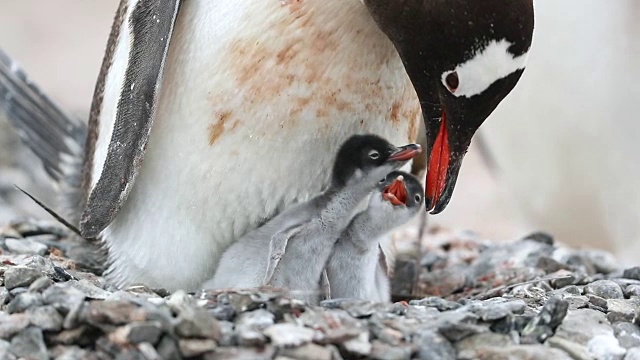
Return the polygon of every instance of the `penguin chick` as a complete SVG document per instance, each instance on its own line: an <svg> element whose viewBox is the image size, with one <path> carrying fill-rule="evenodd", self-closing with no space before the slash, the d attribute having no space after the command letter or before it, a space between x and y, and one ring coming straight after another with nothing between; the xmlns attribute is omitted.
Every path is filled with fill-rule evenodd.
<svg viewBox="0 0 640 360"><path fill-rule="evenodd" d="M335 159L330 187L321 194L306 202L295 205L285 210L262 226L250 232L235 243L223 254L213 278L202 286L207 289L232 288L252 288L264 285L270 285L291 290L308 291L317 291L323 268L334 244L341 232L348 224L354 209L376 186L379 180L389 172L401 167L421 151L420 146L414 144L398 147L375 135L355 135L343 143Z"/></svg>
<svg viewBox="0 0 640 360"><path fill-rule="evenodd" d="M400 171L394 171L381 180L378 189L372 194L367 209L353 218L351 222L341 235L334 248L326 266L331 298L355 298L380 302L390 301L390 289L388 277L380 262L379 238L386 233L406 223L417 214L424 201L423 195L424 191L419 181L411 175Z"/></svg>

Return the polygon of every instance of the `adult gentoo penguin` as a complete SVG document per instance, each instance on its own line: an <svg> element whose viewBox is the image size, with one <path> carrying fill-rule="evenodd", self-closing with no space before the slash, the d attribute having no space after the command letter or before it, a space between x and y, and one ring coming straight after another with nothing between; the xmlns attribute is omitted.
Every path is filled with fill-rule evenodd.
<svg viewBox="0 0 640 360"><path fill-rule="evenodd" d="M96 87L85 143L77 136L72 139L84 147L82 186L77 189L79 228L85 237L103 239L109 250L109 277L117 286L140 282L155 287L192 289L212 275L222 252L228 245L293 202L318 194L329 181L333 152L350 136L357 133L377 134L396 144L415 142L420 133L422 113L426 130L427 210L441 213L451 197L460 165L474 132L512 89L524 70L534 25L532 0L258 0L234 1L122 0L119 6ZM39 137L52 145L40 148L41 152L58 152L60 175L80 168L64 165L78 152L69 148L72 136L62 141ZM33 129L44 116L26 118L23 113L9 114L20 127ZM20 87L19 78L9 86ZM49 131L41 124L38 131ZM29 96L16 91L15 96Z"/></svg>

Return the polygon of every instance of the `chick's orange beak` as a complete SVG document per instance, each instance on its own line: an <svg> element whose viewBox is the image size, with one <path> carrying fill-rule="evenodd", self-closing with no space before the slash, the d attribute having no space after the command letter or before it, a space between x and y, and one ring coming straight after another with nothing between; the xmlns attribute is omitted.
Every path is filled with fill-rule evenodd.
<svg viewBox="0 0 640 360"><path fill-rule="evenodd" d="M389 201L392 205L396 206L401 205L405 205L407 200L407 192L403 177L399 175L391 184L384 189L382 195L385 200Z"/></svg>

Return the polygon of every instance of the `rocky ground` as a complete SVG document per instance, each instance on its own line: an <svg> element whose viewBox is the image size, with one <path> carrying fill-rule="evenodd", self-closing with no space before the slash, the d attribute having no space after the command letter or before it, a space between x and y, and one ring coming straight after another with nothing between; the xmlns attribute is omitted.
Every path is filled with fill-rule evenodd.
<svg viewBox="0 0 640 360"><path fill-rule="evenodd" d="M95 245L85 243L54 224L46 222L22 221L0 227L0 359L283 359L468 359L640 359L640 268L618 269L612 255L598 251L572 250L556 245L550 236L538 233L514 242L493 243L479 239L471 234L436 231L425 235L426 251L420 256L401 256L397 259L393 285L396 303L382 304L338 299L326 301L319 306L309 306L275 292L201 292L190 294L136 286L123 290L113 289L100 277L104 255Z"/></svg>

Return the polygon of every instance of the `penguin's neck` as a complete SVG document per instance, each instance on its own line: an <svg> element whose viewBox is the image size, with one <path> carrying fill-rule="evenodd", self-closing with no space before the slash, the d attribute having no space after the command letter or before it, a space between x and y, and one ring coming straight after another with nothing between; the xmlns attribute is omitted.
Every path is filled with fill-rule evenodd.
<svg viewBox="0 0 640 360"><path fill-rule="evenodd" d="M343 228L347 225L352 216L351 216L358 205L370 194L375 185L367 186L363 184L367 182L365 180L361 182L351 181L342 187L331 186L326 193L326 202L320 216L323 223L328 224L336 224L334 228L338 229Z"/></svg>
<svg viewBox="0 0 640 360"><path fill-rule="evenodd" d="M345 241L350 243L362 254L370 252L378 253L378 241L376 241L382 234L392 227L388 222L383 222L378 218L374 218L368 208L367 210L355 216L342 236L340 238L340 242ZM377 194L371 195L376 196Z"/></svg>

